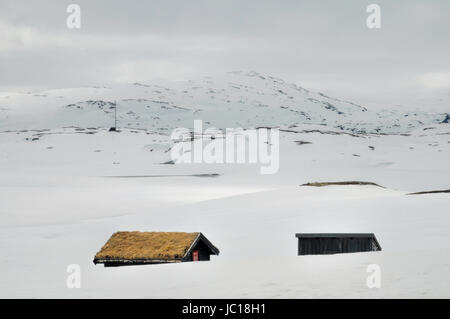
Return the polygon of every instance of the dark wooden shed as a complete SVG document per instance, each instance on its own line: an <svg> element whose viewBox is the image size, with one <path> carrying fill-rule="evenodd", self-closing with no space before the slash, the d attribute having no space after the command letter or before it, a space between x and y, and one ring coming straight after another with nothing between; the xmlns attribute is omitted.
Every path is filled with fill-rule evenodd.
<svg viewBox="0 0 450 319"><path fill-rule="evenodd" d="M357 252L380 251L381 247L373 233L297 233L296 236L298 239L298 255L308 255L329 254L350 253Z"/></svg>
<svg viewBox="0 0 450 319"><path fill-rule="evenodd" d="M210 260L210 255L219 255L219 250L200 232L193 233L175 232L115 232L96 255L93 261L96 264L100 263L107 267L115 266L136 265L150 264L173 263L193 261L206 261Z"/></svg>

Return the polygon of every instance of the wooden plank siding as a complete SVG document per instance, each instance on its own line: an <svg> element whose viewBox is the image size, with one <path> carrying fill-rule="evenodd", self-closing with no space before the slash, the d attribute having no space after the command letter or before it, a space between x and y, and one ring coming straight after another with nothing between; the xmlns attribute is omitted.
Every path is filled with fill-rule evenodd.
<svg viewBox="0 0 450 319"><path fill-rule="evenodd" d="M366 234L357 233L353 234L352 233L338 234L329 234L319 233L317 234L296 234L298 241L298 255L336 254L343 253L364 252L381 250L381 247L373 234L370 233Z"/></svg>

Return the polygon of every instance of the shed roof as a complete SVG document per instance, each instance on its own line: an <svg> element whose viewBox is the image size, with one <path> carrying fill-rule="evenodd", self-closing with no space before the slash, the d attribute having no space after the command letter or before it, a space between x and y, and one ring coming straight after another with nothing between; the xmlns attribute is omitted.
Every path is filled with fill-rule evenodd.
<svg viewBox="0 0 450 319"><path fill-rule="evenodd" d="M115 232L95 256L94 262L97 260L181 260L199 240L203 240L211 249L214 254L218 254L219 250L215 247L199 232L188 233L182 232L145 232L134 231L130 232Z"/></svg>
<svg viewBox="0 0 450 319"><path fill-rule="evenodd" d="M366 237L375 237L373 233L297 233L296 236L298 238L346 238L353 237L357 238Z"/></svg>

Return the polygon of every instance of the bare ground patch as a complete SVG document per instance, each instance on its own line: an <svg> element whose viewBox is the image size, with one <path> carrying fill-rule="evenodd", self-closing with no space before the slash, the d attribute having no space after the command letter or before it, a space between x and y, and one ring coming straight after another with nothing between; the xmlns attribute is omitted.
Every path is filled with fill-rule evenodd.
<svg viewBox="0 0 450 319"><path fill-rule="evenodd" d="M418 192L408 193L405 195L418 195L427 194L444 193L450 193L450 189L446 189L448 190L440 190L424 191Z"/></svg>
<svg viewBox="0 0 450 319"><path fill-rule="evenodd" d="M372 182L360 181L339 181L337 182L311 182L300 185L301 186L306 186L321 187L335 185L341 185L339 186L346 185L368 185L380 187L384 188L386 187L384 187Z"/></svg>

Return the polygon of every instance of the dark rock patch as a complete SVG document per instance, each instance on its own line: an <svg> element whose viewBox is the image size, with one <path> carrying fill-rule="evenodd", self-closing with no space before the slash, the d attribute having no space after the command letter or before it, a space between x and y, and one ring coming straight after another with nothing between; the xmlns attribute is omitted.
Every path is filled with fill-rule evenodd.
<svg viewBox="0 0 450 319"><path fill-rule="evenodd" d="M372 182L358 181L341 181L339 182L310 182L299 186L308 186L319 187L335 185L340 185L338 186L347 185L368 185L380 187L384 188L384 187Z"/></svg>

